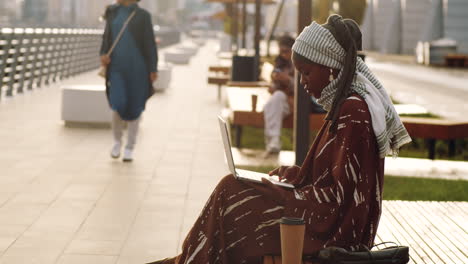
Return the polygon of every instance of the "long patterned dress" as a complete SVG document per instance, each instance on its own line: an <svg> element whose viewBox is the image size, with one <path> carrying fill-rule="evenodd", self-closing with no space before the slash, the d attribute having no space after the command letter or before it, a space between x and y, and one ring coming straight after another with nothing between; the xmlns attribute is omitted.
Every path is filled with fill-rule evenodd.
<svg viewBox="0 0 468 264"><path fill-rule="evenodd" d="M109 94L109 100L112 110L118 112L121 118L129 121L138 119L140 115L145 108L146 101L148 97L149 75L144 58L139 49L131 32L126 28L120 40L111 55L111 61L109 71L109 79L110 83ZM136 7L136 5L124 6L123 5L118 8L117 14L111 23L112 40L114 41L127 19Z"/></svg>
<svg viewBox="0 0 468 264"><path fill-rule="evenodd" d="M215 189L183 244L182 252L175 260L176 264L226 263L261 263L262 256L271 254L280 255L279 219L284 216L302 217L306 223L306 232L304 246L304 254L312 254L327 246L340 246L354 251L361 245L372 246L380 218L384 167L384 159L379 158L376 140L372 127L370 114L367 105L363 99L357 95L352 95L342 105L336 132L329 132L330 121L326 122L319 133L300 171L303 181L294 191L287 191L288 197L284 203L279 203L251 185L236 179L231 175L224 177Z"/></svg>

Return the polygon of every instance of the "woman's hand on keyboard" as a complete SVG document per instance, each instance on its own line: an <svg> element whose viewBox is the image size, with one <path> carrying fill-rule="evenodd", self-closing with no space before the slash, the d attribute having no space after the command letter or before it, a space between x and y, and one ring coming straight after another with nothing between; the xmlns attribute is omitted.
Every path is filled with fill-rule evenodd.
<svg viewBox="0 0 468 264"><path fill-rule="evenodd" d="M294 184L299 184L301 180L299 176L299 172L301 168L301 167L295 165L293 166L281 166L269 172L269 176L278 175L281 181L284 180L289 183Z"/></svg>

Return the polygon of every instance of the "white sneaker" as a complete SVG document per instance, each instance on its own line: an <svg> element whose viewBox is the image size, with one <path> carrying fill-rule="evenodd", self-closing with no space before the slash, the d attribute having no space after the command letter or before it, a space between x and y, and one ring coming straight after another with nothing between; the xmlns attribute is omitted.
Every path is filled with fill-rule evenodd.
<svg viewBox="0 0 468 264"><path fill-rule="evenodd" d="M111 151L111 157L115 159L119 158L120 156L121 147L121 143L115 143Z"/></svg>
<svg viewBox="0 0 468 264"><path fill-rule="evenodd" d="M133 150L125 148L123 157L123 161L126 162L131 162L133 159Z"/></svg>

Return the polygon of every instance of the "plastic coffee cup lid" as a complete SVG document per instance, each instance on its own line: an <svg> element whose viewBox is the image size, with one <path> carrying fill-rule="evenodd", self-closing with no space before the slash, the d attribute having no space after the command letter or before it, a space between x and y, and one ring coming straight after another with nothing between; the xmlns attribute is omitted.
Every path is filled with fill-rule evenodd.
<svg viewBox="0 0 468 264"><path fill-rule="evenodd" d="M281 224L292 225L303 225L305 223L303 219L301 218L285 217L284 216L281 220Z"/></svg>

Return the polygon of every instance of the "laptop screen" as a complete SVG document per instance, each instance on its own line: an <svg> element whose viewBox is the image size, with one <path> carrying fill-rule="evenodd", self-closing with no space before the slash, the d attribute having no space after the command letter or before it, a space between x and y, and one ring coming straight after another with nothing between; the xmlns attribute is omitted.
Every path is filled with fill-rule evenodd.
<svg viewBox="0 0 468 264"><path fill-rule="evenodd" d="M225 154L229 168L229 169L233 175L237 176L232 155L230 140L226 122L224 121L222 117L218 116L218 119L221 133L224 147L225 151Z"/></svg>

